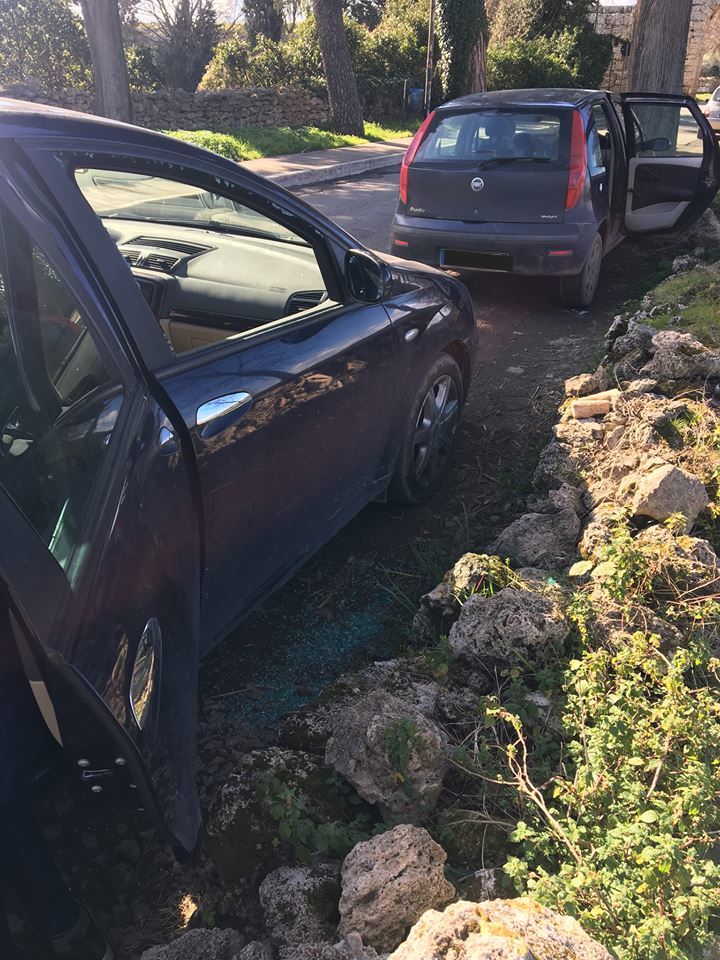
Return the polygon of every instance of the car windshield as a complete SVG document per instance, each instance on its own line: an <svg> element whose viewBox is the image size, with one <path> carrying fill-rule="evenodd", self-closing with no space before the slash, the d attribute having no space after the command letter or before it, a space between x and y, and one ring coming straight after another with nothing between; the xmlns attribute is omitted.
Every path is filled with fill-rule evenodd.
<svg viewBox="0 0 720 960"><path fill-rule="evenodd" d="M306 245L304 240L281 225L246 206L222 196L182 182L143 174L99 169L82 168L75 171L75 178L81 191L95 212L103 219L116 219L184 225L224 232L247 234Z"/></svg>
<svg viewBox="0 0 720 960"><path fill-rule="evenodd" d="M492 159L496 163L521 159L528 161L557 161L564 156L564 130L563 115L560 111L540 110L542 111L524 110L480 110L451 115L442 115L421 145L415 157L419 161L456 160L471 160L486 161Z"/></svg>

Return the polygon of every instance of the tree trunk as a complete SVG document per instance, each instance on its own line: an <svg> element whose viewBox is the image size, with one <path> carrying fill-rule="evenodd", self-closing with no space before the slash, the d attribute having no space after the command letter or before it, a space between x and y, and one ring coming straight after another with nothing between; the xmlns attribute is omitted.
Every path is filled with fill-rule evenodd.
<svg viewBox="0 0 720 960"><path fill-rule="evenodd" d="M628 70L628 89L632 91L682 94L689 30L693 0L638 0L635 12L633 33Z"/></svg>
<svg viewBox="0 0 720 960"><path fill-rule="evenodd" d="M481 33L472 51L468 68L467 87L469 93L480 92L485 92L486 88L486 45L484 36Z"/></svg>
<svg viewBox="0 0 720 960"><path fill-rule="evenodd" d="M132 122L132 108L117 0L81 0L82 11L89 42L94 79L96 108L99 114L108 118Z"/></svg>
<svg viewBox="0 0 720 960"><path fill-rule="evenodd" d="M338 132L363 137L364 131L362 110L347 37L343 20L341 0L313 0L313 6L316 22L316 26L327 86L332 126Z"/></svg>

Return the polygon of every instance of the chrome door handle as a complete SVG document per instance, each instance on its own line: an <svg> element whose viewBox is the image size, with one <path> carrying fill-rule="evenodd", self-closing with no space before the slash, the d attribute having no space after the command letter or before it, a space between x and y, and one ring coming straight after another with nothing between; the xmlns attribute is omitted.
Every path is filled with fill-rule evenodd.
<svg viewBox="0 0 720 960"><path fill-rule="evenodd" d="M407 330L404 335L404 340L407 342L411 342L415 340L419 334L419 328L415 327Z"/></svg>
<svg viewBox="0 0 720 960"><path fill-rule="evenodd" d="M158 435L158 447L161 454L166 456L170 456L178 451L179 446L176 434L166 426L160 428Z"/></svg>
<svg viewBox="0 0 720 960"><path fill-rule="evenodd" d="M253 397L248 392L236 392L207 401L198 407L196 413L196 423L200 436L204 439L210 438L223 430L246 412L252 404Z"/></svg>

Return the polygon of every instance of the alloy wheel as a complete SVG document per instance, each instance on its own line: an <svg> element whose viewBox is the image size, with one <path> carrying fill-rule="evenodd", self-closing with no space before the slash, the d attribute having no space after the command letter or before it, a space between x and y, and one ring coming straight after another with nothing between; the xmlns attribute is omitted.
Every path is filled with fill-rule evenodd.
<svg viewBox="0 0 720 960"><path fill-rule="evenodd" d="M459 419L460 408L457 385L450 375L442 375L434 382L428 391L420 408L413 436L413 468L416 480L422 487L430 486L443 471L451 450Z"/></svg>

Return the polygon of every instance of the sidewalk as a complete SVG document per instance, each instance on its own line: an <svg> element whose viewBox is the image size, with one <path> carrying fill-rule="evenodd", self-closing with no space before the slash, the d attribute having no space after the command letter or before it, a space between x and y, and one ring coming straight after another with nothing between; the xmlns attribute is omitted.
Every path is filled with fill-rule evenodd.
<svg viewBox="0 0 720 960"><path fill-rule="evenodd" d="M242 162L242 166L253 172L266 177L285 187L305 186L322 182L344 179L372 171L381 171L399 169L402 158L410 142L409 137L374 143L289 155Z"/></svg>

